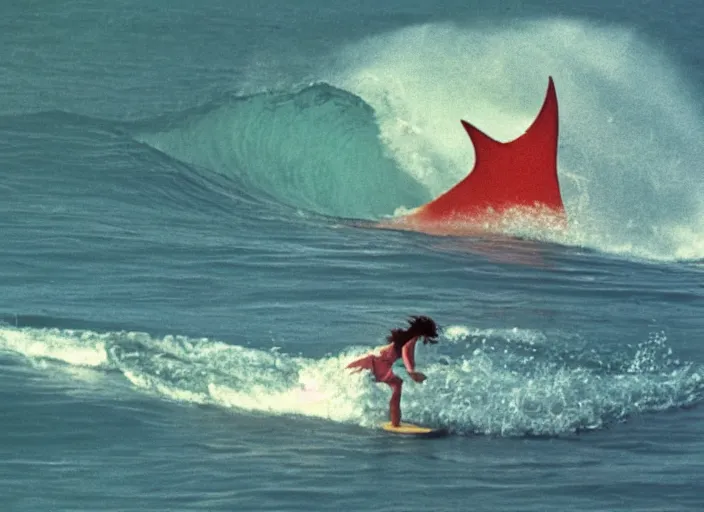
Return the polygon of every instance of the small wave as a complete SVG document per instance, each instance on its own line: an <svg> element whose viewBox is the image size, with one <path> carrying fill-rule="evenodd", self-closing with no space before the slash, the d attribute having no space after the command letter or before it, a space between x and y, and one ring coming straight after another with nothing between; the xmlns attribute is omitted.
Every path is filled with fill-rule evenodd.
<svg viewBox="0 0 704 512"><path fill-rule="evenodd" d="M553 350L544 333L516 329L476 330L463 326L448 326L444 346L419 347L418 359L429 378L423 386L405 385L402 406L406 419L448 428L458 434L478 433L502 436L552 436L602 428L633 415L692 405L702 400L704 391L704 371L695 365L675 359L663 336L658 334L626 354L603 354ZM291 356L274 350L258 350L211 340L175 336L155 337L139 332L108 332L0 327L0 350L20 355L32 361L48 361L73 366L118 371L137 389L169 400L217 406L243 412L279 415L300 415L371 427L383 420L387 415L388 390L384 384L374 384L368 376L344 372L345 364L368 349L361 347L351 348L339 355L315 359ZM49 372L52 365L41 365L43 371Z"/></svg>

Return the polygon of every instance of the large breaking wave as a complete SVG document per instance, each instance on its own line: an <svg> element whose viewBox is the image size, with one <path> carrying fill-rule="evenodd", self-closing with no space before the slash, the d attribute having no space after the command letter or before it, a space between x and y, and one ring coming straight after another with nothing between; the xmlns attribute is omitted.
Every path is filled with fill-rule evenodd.
<svg viewBox="0 0 704 512"><path fill-rule="evenodd" d="M292 90L237 97L196 112L184 113L180 120L140 131L137 138L181 160L240 178L257 193L297 208L338 217L373 219L419 205L443 192L464 177L473 164L473 149L458 121L464 117L499 140L509 140L521 134L533 120L543 99L548 76L555 77L561 113L561 141L559 149L559 177L572 228L562 236L523 230L519 221L513 233L640 258L670 260L696 260L704 257L704 180L699 179L699 163L704 156L701 106L675 61L631 29L572 20L550 19L493 26L424 25L376 36L332 52L330 59L321 59L318 84Z"/></svg>

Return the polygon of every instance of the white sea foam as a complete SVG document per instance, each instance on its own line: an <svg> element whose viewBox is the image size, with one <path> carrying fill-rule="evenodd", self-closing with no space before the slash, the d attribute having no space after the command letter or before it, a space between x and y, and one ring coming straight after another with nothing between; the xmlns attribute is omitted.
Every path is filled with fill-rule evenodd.
<svg viewBox="0 0 704 512"><path fill-rule="evenodd" d="M429 24L371 37L342 51L327 72L332 82L356 93L375 108L385 145L401 166L437 196L465 176L474 161L473 148L458 120L466 119L498 140L510 140L520 135L531 124L543 101L549 75L555 79L560 108L559 177L570 222L569 231L545 233L513 221L507 232L639 258L664 260L697 259L704 257L704 180L700 180L700 162L704 156L702 106L694 97L686 76L664 52L630 28L569 19L540 19L492 26L473 24Z"/></svg>
<svg viewBox="0 0 704 512"><path fill-rule="evenodd" d="M461 324L445 327L443 344L419 347L416 361L429 378L422 386L406 380L402 403L404 417L425 423L445 426L459 433L477 432L493 435L558 435L585 429L597 429L635 413L688 405L701 401L704 384L702 369L677 359L661 334L656 334L628 353L615 357L595 353L566 355L551 346L543 332L519 329L475 329ZM277 415L299 415L367 426L375 425L387 417L389 390L385 384L374 383L368 374L352 374L344 367L365 349L350 349L341 354L314 359L230 345L216 341L175 336L155 338L143 333L126 332L104 333L7 327L0 329L0 349L37 361L50 361L75 367L117 368L135 388L164 399L223 407L238 414L244 411Z"/></svg>
<svg viewBox="0 0 704 512"><path fill-rule="evenodd" d="M106 365L107 361L107 355L104 341L101 336L90 332L61 330L57 329L0 328L0 349L15 352L34 359L51 359L67 363L74 366L99 367Z"/></svg>

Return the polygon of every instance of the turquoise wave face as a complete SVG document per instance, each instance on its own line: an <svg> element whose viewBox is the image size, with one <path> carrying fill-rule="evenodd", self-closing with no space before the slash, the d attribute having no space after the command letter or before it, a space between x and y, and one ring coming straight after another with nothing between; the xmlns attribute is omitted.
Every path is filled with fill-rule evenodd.
<svg viewBox="0 0 704 512"><path fill-rule="evenodd" d="M248 193L296 208L325 215L363 219L372 219L391 214L400 206L415 207L431 198L427 189L405 172L385 153L373 110L357 96L324 84L317 84L295 93L265 94L236 98L203 111L186 113L166 129L142 131L136 138L177 159L233 178L242 183Z"/></svg>

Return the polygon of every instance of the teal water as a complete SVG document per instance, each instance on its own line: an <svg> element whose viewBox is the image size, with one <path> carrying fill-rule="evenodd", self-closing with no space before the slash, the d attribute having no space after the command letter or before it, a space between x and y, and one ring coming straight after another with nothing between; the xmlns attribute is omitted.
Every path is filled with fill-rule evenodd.
<svg viewBox="0 0 704 512"><path fill-rule="evenodd" d="M462 2L257 4L116 2L100 6L80 1L13 3L2 20L0 93L0 395L0 492L3 510L316 510L699 511L702 507L704 360L701 345L704 182L700 179L702 72L700 27L704 14L688 3L574 5L542 1L489 7ZM503 236L452 238L360 228L353 220L375 220L424 203L465 176L475 157L458 121L466 118L503 141L522 133L540 107L548 75L555 79L561 109L559 175L571 228L564 234L546 234L515 225ZM449 437L421 442L388 436L376 427L385 417L388 389L342 371L346 362L382 342L389 329L418 313L433 315L444 328L439 345L419 348L416 362L429 378L421 387L407 381L401 406L406 419L449 429Z"/></svg>

